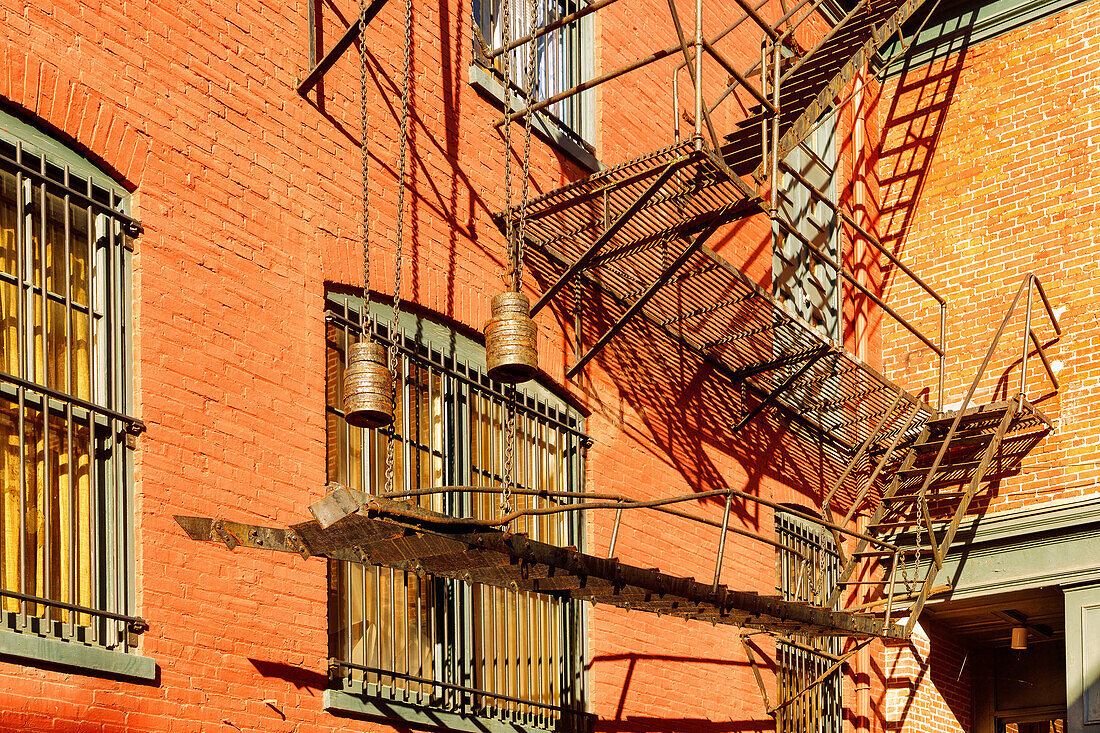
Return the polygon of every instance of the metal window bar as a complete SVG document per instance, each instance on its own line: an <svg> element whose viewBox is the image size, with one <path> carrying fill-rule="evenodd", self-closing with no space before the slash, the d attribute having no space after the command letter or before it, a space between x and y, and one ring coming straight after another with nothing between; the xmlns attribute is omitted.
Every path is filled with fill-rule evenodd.
<svg viewBox="0 0 1100 733"><path fill-rule="evenodd" d="M133 613L133 591L130 580L133 546L130 437L144 426L129 414L129 236L138 226L125 212L128 197L88 179L77 179L68 168L5 140L0 140L0 479L4 484L0 493L0 616L7 627L42 635L63 636L73 642L129 650L132 634L145 630L145 622Z"/></svg>
<svg viewBox="0 0 1100 733"><path fill-rule="evenodd" d="M584 4L579 0L536 0L534 28L550 29L521 44L513 43L510 51L504 52L504 32L501 0L482 0L474 3L474 21L483 41L495 51L478 47L475 56L503 82L503 54L509 53L509 83L522 107L550 98L587 80L589 76L585 54L585 21ZM543 117L577 143L590 150L586 120L590 107L587 95L577 94L554 102L542 111ZM532 26L529 6L525 1L513 5L511 16L511 38L520 40L530 36L529 31ZM535 43L535 69L531 99L526 99L525 72L530 52L529 43Z"/></svg>
<svg viewBox="0 0 1100 733"><path fill-rule="evenodd" d="M778 551L779 591L784 600L798 601L822 606L839 580L840 564L833 538L820 527L785 512L776 512L776 540L793 551ZM788 641L776 640L777 676L777 700L788 700L830 669L841 652L842 640L837 637L795 637ZM775 711L777 733L843 733L843 718L842 677L838 668L827 679L787 706Z"/></svg>
<svg viewBox="0 0 1100 733"><path fill-rule="evenodd" d="M530 722L561 721L560 709L584 712L580 687L561 682L582 675L583 654L578 653L580 604L563 604L553 599L370 566L365 563L335 562L330 566L333 612L338 628L332 638L334 665L349 689L373 687L376 693L443 708ZM475 368L401 334L395 421L391 428L373 431L348 428L341 412L344 355L366 326L383 342L389 342L385 327L364 323L348 300L329 300L327 313L329 479L373 493L383 492L386 439L394 439L394 492L444 485L464 484L500 488L504 477L504 427L509 395ZM531 490L580 490L582 474L576 466L587 439L568 410L522 392L515 395L517 438L514 467L516 487ZM498 495L444 492L414 498L425 508L476 517L496 517ZM565 544L581 544L579 518L567 513L521 519L512 529ZM532 506L532 497L516 495L519 506Z"/></svg>

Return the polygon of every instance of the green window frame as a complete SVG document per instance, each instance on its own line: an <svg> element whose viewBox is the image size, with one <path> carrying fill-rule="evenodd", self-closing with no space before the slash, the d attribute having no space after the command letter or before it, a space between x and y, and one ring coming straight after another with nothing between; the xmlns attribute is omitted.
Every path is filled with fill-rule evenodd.
<svg viewBox="0 0 1100 733"><path fill-rule="evenodd" d="M542 35L535 40L535 63L534 86L531 101L525 98L525 70L529 55L530 43L519 47L509 53L509 75L512 86L514 109L521 109L531 103L542 101L592 78L594 74L593 31L592 16L588 15ZM592 142L595 138L595 100L592 90L586 90L558 101L534 116L535 129L563 148L582 163L594 169L599 167ZM489 59L487 53L504 45L502 0L472 0L475 68L489 78L480 80L483 88L503 100L503 54ZM578 11L589 3L585 0L536 0L534 27L538 29ZM511 38L518 39L527 35L532 27L528 3L514 4L510 18L512 29Z"/></svg>
<svg viewBox="0 0 1100 733"><path fill-rule="evenodd" d="M137 676L150 676L153 666L106 660L100 651L131 652L146 623L135 615L133 485L133 438L144 426L133 416L131 294L132 239L141 229L130 215L130 194L78 151L23 121L0 111L0 520L0 653L67 664L85 665Z"/></svg>

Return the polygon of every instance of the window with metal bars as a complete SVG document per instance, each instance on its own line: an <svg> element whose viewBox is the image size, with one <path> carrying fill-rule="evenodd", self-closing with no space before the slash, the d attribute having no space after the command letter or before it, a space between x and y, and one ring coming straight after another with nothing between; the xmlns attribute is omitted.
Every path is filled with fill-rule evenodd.
<svg viewBox="0 0 1100 733"><path fill-rule="evenodd" d="M330 562L330 642L335 682L345 691L394 699L475 716L489 716L549 729L579 730L586 721L584 612L575 602L358 563ZM330 481L375 494L386 490L387 441L393 439L392 490L396 492L446 486L484 487L487 491L450 491L410 499L433 511L483 518L499 516L500 489L505 471L505 418L508 404L514 408L517 441L513 461L517 489L554 492L583 490L585 438L580 417L552 394L531 383L511 392L490 381L482 372L483 350L461 335L425 319L409 317L398 337L399 359L393 429L365 430L348 426L342 414L342 386L347 350L363 333L359 298L331 294L326 302L328 472ZM560 546L583 546L583 528L577 512L516 519L511 530ZM515 495L516 508L542 507L559 500L536 495ZM388 344L387 313L369 327L382 343Z"/></svg>
<svg viewBox="0 0 1100 733"><path fill-rule="evenodd" d="M571 21L546 32L535 39L535 69L531 99L525 99L527 65L530 52L530 43L519 46L509 53L509 75L515 102L521 107L551 98L592 78L593 60L591 29L591 15ZM503 2L510 0L473 0L475 57L481 65L493 71L499 81L503 83L504 53L489 57L492 52L505 46ZM535 30L557 23L588 5L584 0L519 0L513 2L509 12L510 38L518 42ZM590 92L582 91L553 103L540 112L539 116L586 149L592 150L588 142L595 136L591 115L593 102ZM530 22L533 11L536 22Z"/></svg>
<svg viewBox="0 0 1100 733"><path fill-rule="evenodd" d="M839 579L840 565L833 538L820 526L784 511L776 511L776 541L789 549L777 551L778 590L784 600L823 605ZM842 651L838 637L795 637L786 642L778 639L776 643L777 672L776 676L777 700L783 702L795 696L817 680L832 667ZM776 733L843 733L843 707L841 670L837 669L790 704L776 711Z"/></svg>
<svg viewBox="0 0 1100 733"><path fill-rule="evenodd" d="M131 439L142 427L133 416L130 388L131 238L138 226L128 215L129 195L80 154L18 120L0 112L0 518L0 630L63 639L123 651L130 649L130 632L143 630L144 622L134 616Z"/></svg>

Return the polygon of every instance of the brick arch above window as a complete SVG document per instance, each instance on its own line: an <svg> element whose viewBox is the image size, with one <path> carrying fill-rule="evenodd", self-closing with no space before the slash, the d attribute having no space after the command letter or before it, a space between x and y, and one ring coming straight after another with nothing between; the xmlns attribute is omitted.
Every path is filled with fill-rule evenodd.
<svg viewBox="0 0 1100 733"><path fill-rule="evenodd" d="M90 162L132 193L144 179L152 151L148 136L142 129L142 121L136 114L101 94L74 76L71 71L42 60L19 48L9 48L0 53L0 62L8 68L8 74L0 74L0 108L24 120L88 158Z"/></svg>

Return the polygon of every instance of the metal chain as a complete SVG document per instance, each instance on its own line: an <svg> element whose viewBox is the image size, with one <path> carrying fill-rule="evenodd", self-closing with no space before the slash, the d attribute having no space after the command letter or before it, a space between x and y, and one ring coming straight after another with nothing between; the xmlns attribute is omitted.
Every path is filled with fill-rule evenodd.
<svg viewBox="0 0 1100 733"><path fill-rule="evenodd" d="M511 249L513 276L513 292L520 292L522 285L522 275L524 263L524 253L530 180L530 160L533 114L529 112L525 119L521 204L518 231L514 245ZM529 107L534 104L536 53L536 41L530 41L524 84L524 104ZM529 0L529 8L530 20L527 34L533 33L538 25L537 20L538 0Z"/></svg>
<svg viewBox="0 0 1100 733"><path fill-rule="evenodd" d="M511 215L512 196L511 123L505 123L504 136L505 179L505 232L507 255L509 266L515 261L515 229ZM505 51L502 55L502 66L504 93L504 106L506 115L512 112L511 51ZM506 48L510 45L512 37L511 28L511 0L502 0L502 33L503 47ZM515 282L513 271L513 282Z"/></svg>
<svg viewBox="0 0 1100 733"><path fill-rule="evenodd" d="M505 440L504 473L500 507L502 515L507 515L513 511L512 493L514 486L514 454L516 439L515 403L516 399L516 391L515 387L509 387L505 392Z"/></svg>
<svg viewBox="0 0 1100 733"><path fill-rule="evenodd" d="M919 565L922 546L922 532L923 528L921 512L918 505L916 523L916 548L913 559L913 576L914 589L907 588L907 592L912 593L919 584ZM922 502L924 501L922 496Z"/></svg>
<svg viewBox="0 0 1100 733"><path fill-rule="evenodd" d="M398 198L392 314L390 325L389 367L392 375L391 386L392 403L396 406L399 373L398 346L399 338L404 232L405 206L407 179L408 126L410 112L410 93L412 26L412 0L404 0L404 36L399 143L398 186ZM391 430L387 444L387 453L385 477L385 489L388 494L393 488L394 454L394 430Z"/></svg>
<svg viewBox="0 0 1100 733"><path fill-rule="evenodd" d="M359 65L361 100L360 114L361 128L361 165L362 187L362 226L361 241L362 245L363 295L364 304L361 314L368 314L370 309L370 276L369 231L368 140L367 68L367 46L364 40L367 17L367 0L360 0L359 9L360 39L360 61ZM370 336L364 333L364 338Z"/></svg>
<svg viewBox="0 0 1100 733"><path fill-rule="evenodd" d="M901 560L902 582L907 594L911 594L914 590L915 585L919 579L919 558L922 542L922 527L919 507L917 507L916 536L916 545L913 562L913 576L912 581L909 576L909 564L903 557Z"/></svg>

